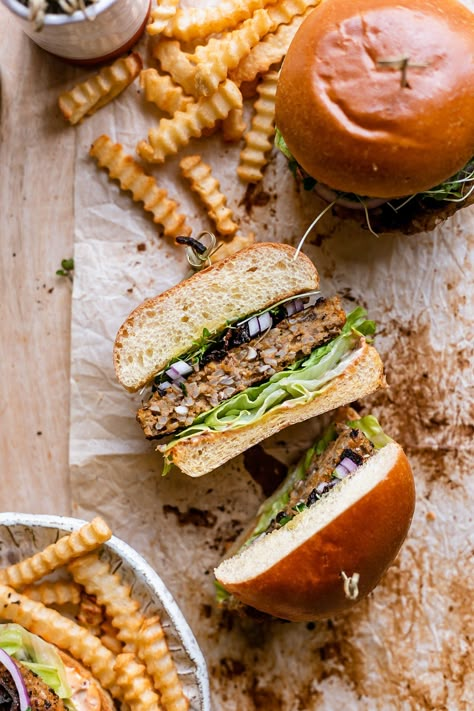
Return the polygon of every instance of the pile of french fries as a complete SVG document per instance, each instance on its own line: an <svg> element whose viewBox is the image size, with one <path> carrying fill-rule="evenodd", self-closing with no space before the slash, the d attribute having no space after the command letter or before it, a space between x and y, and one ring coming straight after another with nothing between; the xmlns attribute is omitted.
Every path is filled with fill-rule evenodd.
<svg viewBox="0 0 474 711"><path fill-rule="evenodd" d="M97 517L73 533L66 535L33 556L0 570L0 621L14 622L70 654L87 667L99 682L123 708L132 711L186 711L190 704L184 693L158 615L147 616L142 613L138 602L132 597L130 588L100 555L100 548L113 534L102 518ZM66 575L57 580L43 579L56 571Z"/></svg>
<svg viewBox="0 0 474 711"><path fill-rule="evenodd" d="M185 217L177 212L178 206L146 171L146 166L161 165L195 139L220 130L224 141L243 142L236 174L243 183L257 183L262 180L273 146L275 98L279 67L299 26L321 0L222 0L212 7L180 7L180 0L155 0L147 27L150 66L144 67L144 61L137 52L118 60L60 97L59 105L66 119L73 125L105 105L138 78L145 102L154 103L162 117L150 128L146 137L137 137L136 151L139 160L125 153L123 147L104 134L94 142L90 152L100 166L108 171L110 178L118 180L122 189L130 191L134 200L143 203L145 209L153 214L153 220L162 227L164 235L173 238L192 233ZM181 160L180 169L201 201L220 238L224 238L225 248L216 251L217 259L253 243L254 234L239 234L239 224L232 214L218 181L200 154ZM246 127L243 110L245 99L255 99L250 127Z"/></svg>

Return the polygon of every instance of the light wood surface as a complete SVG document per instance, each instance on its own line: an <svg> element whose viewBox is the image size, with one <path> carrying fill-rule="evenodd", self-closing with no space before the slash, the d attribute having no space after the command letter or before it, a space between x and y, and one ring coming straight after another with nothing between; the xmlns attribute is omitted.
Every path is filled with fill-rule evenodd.
<svg viewBox="0 0 474 711"><path fill-rule="evenodd" d="M70 512L68 469L69 368L71 282L55 275L62 259L73 255L73 186L75 151L74 131L68 131L57 109L57 96L63 85L77 70L44 53L26 37L6 8L0 5L1 122L0 127L0 251L0 369L1 380L0 403L1 418L0 437L1 459L0 510L66 514Z"/></svg>

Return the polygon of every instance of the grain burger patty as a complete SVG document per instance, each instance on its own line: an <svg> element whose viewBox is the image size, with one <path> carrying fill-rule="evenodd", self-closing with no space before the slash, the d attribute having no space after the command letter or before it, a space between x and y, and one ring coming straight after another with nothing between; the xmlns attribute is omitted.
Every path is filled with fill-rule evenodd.
<svg viewBox="0 0 474 711"><path fill-rule="evenodd" d="M409 233L432 229L438 222L474 201L474 14L457 0L437 2L430 0L324 0L305 20L296 34L282 65L276 99L277 144L290 160L290 165L306 187L334 205L339 213L369 222L375 232L398 230Z"/></svg>
<svg viewBox="0 0 474 711"><path fill-rule="evenodd" d="M315 296L316 303L290 316L286 315L287 306L277 307L275 315L268 311L267 329L251 338L249 320L239 326L226 329L216 344L212 343L202 358L193 365L193 370L185 380L177 386L156 391L144 407L139 410L138 417L146 436L151 439L162 437L192 424L197 416L253 385L257 385L271 376L311 353L314 349L327 343L340 334L346 321L346 315L337 296L330 299ZM301 299L302 309L307 304Z"/></svg>
<svg viewBox="0 0 474 711"><path fill-rule="evenodd" d="M76 660L36 635L29 632L18 624L9 623L0 625L0 710L5 711L67 711L73 708L77 711L112 711L114 706L111 698L87 669Z"/></svg>
<svg viewBox="0 0 474 711"><path fill-rule="evenodd" d="M117 334L114 350L115 369L120 383L132 392L141 390L143 402L137 416L146 437L165 441L157 445L169 464L175 464L192 477L205 474L249 447L283 428L368 394L384 383L382 366L377 352L370 342L375 327L360 307L346 315L337 297L326 298L319 294L319 275L309 259L288 245L260 242L192 276L166 292L143 303L127 318Z"/></svg>
<svg viewBox="0 0 474 711"><path fill-rule="evenodd" d="M292 621L306 621L330 617L349 609L372 591L396 556L409 530L415 506L415 489L412 471L403 450L384 433L375 417L370 415L361 418L356 411L346 407L339 409L332 424L305 454L273 495L262 504L255 519L215 571L219 600L233 607L245 605L272 616Z"/></svg>

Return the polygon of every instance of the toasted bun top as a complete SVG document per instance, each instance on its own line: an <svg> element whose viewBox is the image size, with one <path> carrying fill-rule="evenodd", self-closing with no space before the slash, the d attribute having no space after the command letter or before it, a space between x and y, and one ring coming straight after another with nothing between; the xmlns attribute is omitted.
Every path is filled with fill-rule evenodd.
<svg viewBox="0 0 474 711"><path fill-rule="evenodd" d="M236 320L295 294L318 289L319 279L316 269L310 260L300 252L295 260L296 249L287 245L274 243L259 243L237 253L196 274L156 297L146 301L132 312L118 332L114 348L114 365L119 382L131 392L141 388L166 366L169 361L180 356L192 347L193 341L201 339L204 327L212 333L225 327L227 321Z"/></svg>
<svg viewBox="0 0 474 711"><path fill-rule="evenodd" d="M426 190L439 184L460 170L472 158L474 146L474 14L456 0L324 0L301 25L288 51L281 70L276 99L276 123L294 157L311 176L335 189L366 196L394 198ZM396 63L407 57L406 78L408 85L402 86L402 71ZM380 63L395 60L394 67Z"/></svg>
<svg viewBox="0 0 474 711"><path fill-rule="evenodd" d="M415 487L410 465L401 447L395 443L390 443L376 453L350 477L344 480L331 492L316 504L297 515L285 526L262 537L238 554L222 562L215 571L216 577L225 588L246 604L276 617L296 621L310 620L333 615L350 607L372 590L397 554L410 526L415 504ZM351 600L346 596L342 572L350 578L356 572L359 576L357 599Z"/></svg>

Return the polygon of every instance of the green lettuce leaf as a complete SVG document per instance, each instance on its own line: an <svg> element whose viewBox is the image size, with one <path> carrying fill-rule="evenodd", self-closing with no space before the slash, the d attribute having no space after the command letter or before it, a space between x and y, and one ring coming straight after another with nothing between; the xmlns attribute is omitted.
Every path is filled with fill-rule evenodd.
<svg viewBox="0 0 474 711"><path fill-rule="evenodd" d="M352 428L361 430L366 437L372 442L376 449L381 449L389 443L393 441L389 436L384 433L376 417L372 415L368 415L358 419L347 422L348 426L352 427Z"/></svg>
<svg viewBox="0 0 474 711"><path fill-rule="evenodd" d="M295 161L294 157L290 151L279 129L276 126L275 131L275 136L274 141L275 145L283 154L288 160Z"/></svg>
<svg viewBox="0 0 474 711"><path fill-rule="evenodd" d="M193 424L176 435L166 444L157 448L164 454L179 441L201 433L234 429L254 423L268 412L290 401L299 404L308 403L322 393L333 379L344 372L358 347L361 336L371 337L375 331L375 323L366 319L366 311L359 306L348 317L340 335L324 346L317 348L307 357L278 373L262 384L253 386L238 394L209 411L197 417Z"/></svg>

